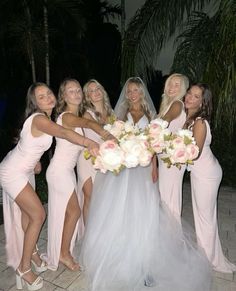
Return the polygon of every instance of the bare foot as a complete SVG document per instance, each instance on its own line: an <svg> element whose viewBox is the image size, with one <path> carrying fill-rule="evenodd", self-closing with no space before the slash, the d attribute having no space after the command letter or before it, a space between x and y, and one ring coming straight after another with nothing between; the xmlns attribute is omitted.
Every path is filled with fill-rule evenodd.
<svg viewBox="0 0 236 291"><path fill-rule="evenodd" d="M75 262L73 257L69 254L68 256L64 256L64 258L61 254L59 261L61 261L59 262L66 266L69 270L74 271L78 271L80 270L80 266L79 263L77 263Z"/></svg>

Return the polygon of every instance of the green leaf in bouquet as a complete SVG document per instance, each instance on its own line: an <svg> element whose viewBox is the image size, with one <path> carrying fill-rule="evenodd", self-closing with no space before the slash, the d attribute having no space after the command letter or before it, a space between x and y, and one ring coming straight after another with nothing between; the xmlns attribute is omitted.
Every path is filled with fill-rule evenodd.
<svg viewBox="0 0 236 291"><path fill-rule="evenodd" d="M87 149L85 150L84 151L84 158L87 160L92 157L91 156L91 155Z"/></svg>
<svg viewBox="0 0 236 291"><path fill-rule="evenodd" d="M163 157L160 159L164 160L162 161L168 165L166 165L168 169L169 167L170 169L171 165L172 165L169 157Z"/></svg>
<svg viewBox="0 0 236 291"><path fill-rule="evenodd" d="M192 143L194 141L192 139L187 136L184 136L184 144L187 145Z"/></svg>

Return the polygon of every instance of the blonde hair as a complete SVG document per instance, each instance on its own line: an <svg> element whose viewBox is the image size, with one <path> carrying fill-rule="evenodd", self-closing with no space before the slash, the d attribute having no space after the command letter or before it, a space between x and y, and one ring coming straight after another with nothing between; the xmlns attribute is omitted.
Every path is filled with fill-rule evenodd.
<svg viewBox="0 0 236 291"><path fill-rule="evenodd" d="M150 121L152 118L151 113L149 109L148 102L147 104L145 92L144 85L142 81L139 77L132 77L127 80L125 89L125 93L126 99L125 97L125 102L127 102L128 107L125 118L127 119L127 116L128 112L131 108L131 104L132 104L130 100L127 95L127 91L129 83L130 84L134 84L140 89L141 93L142 93L140 97L141 97L141 107L144 113L148 119Z"/></svg>
<svg viewBox="0 0 236 291"><path fill-rule="evenodd" d="M91 79L84 85L83 90L84 94L86 103L86 109L90 109L95 115L96 116L99 123L102 123L102 116L100 112L96 110L96 108L92 102L90 97L88 88L91 83L95 83L101 90L103 95L103 106L107 114L107 117L111 116L113 111L110 103L109 97L106 91L102 85L95 79Z"/></svg>
<svg viewBox="0 0 236 291"><path fill-rule="evenodd" d="M166 80L164 88L164 92L162 96L162 99L159 112L158 117L163 117L166 113L171 103L172 103L177 100L182 100L189 86L189 79L185 75L177 73L173 73L175 74L170 75ZM179 94L175 97L174 98L167 95L167 89L169 85L170 81L175 77L178 77L180 80L180 90Z"/></svg>
<svg viewBox="0 0 236 291"><path fill-rule="evenodd" d="M66 87L69 82L73 82L77 84L80 88L81 86L78 80L71 78L66 78L61 82L58 93L58 101L56 109L57 115L59 115L63 112L64 112L67 105L67 104L64 97L65 93L65 91ZM78 112L78 116L82 116L84 114L85 110L85 101L83 97L82 100L80 104L79 105Z"/></svg>

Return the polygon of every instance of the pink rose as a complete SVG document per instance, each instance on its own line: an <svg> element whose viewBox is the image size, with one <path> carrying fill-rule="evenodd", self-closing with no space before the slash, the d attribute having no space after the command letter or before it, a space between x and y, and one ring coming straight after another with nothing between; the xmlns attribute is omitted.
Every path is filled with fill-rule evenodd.
<svg viewBox="0 0 236 291"><path fill-rule="evenodd" d="M182 137L178 136L174 138L171 142L174 148L183 148L184 146L184 139Z"/></svg>
<svg viewBox="0 0 236 291"><path fill-rule="evenodd" d="M184 162L185 164L188 159L188 155L186 151L186 148L185 147L179 148L174 149L172 154L170 158L172 164L179 163L183 164Z"/></svg>
<svg viewBox="0 0 236 291"><path fill-rule="evenodd" d="M188 155L188 160L193 160L197 158L199 153L199 149L197 145L191 144L190 144L186 146L186 151Z"/></svg>

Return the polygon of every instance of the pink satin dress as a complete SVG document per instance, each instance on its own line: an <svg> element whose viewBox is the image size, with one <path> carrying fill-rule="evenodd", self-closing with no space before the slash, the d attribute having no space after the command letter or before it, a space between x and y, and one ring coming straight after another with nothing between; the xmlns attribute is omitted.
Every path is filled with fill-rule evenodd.
<svg viewBox="0 0 236 291"><path fill-rule="evenodd" d="M211 150L210 146L212 137L209 123L205 120L207 131L205 142L200 157L194 162L194 165L187 166L191 173L191 186L194 220L198 243L204 249L207 256L215 271L230 273L236 270L236 266L229 262L225 257L223 253L218 233L217 212L217 198L219 187L222 177L222 170L220 165Z"/></svg>
<svg viewBox="0 0 236 291"><path fill-rule="evenodd" d="M19 207L14 201L19 193L20 193L29 182L35 190L35 183L34 168L45 151L48 150L52 142L52 138L50 135L44 134L38 137L33 137L31 133L31 127L33 118L38 115L43 113L35 113L28 117L25 121L21 132L19 142L12 151L10 151L0 164L0 183L3 189L4 226L5 230L6 244L7 264L15 269L18 267L22 256L24 235L21 223L21 211Z"/></svg>
<svg viewBox="0 0 236 291"><path fill-rule="evenodd" d="M161 160L162 155L161 153L158 157L159 181L159 188L161 200L165 203L173 215L175 215L177 219L181 216L182 208L182 190L183 178L186 167L185 165L181 166L180 171L176 166L171 166L171 168L167 168L166 164ZM178 101L183 104L183 109L178 117L169 123L169 128L174 134L177 130L182 128L186 120L186 115L184 111L184 105L182 101ZM167 109L166 114L173 103L173 101Z"/></svg>
<svg viewBox="0 0 236 291"><path fill-rule="evenodd" d="M77 190L77 184L75 170L76 163L78 159L79 154L83 147L72 143L64 139L56 138L56 148L47 170L46 175L48 186L48 237L47 254L42 256L47 262L48 268L54 271L57 270L59 262L62 238L66 208L69 200L73 192ZM71 243L70 249L72 254L78 230L78 223L77 223ZM62 125L62 117L65 112L57 118L57 124ZM76 133L83 135L82 128L75 128Z"/></svg>
<svg viewBox="0 0 236 291"><path fill-rule="evenodd" d="M77 175L78 179L77 190L78 192L80 205L81 209L83 208L84 198L84 194L82 189L84 185L85 182L90 178L92 179L92 183L94 183L94 180L97 172L94 168L91 162L91 159L86 160L84 157L84 149L80 154L78 159L77 166ZM83 128L85 136L98 143L102 143L104 141L103 140L100 135L97 134L97 133L90 129L86 128ZM84 225L83 216L82 214L79 220L79 227L78 238L81 239L83 235L84 231ZM97 117L96 117L94 112L90 110L86 110L93 118L93 119L97 121Z"/></svg>

